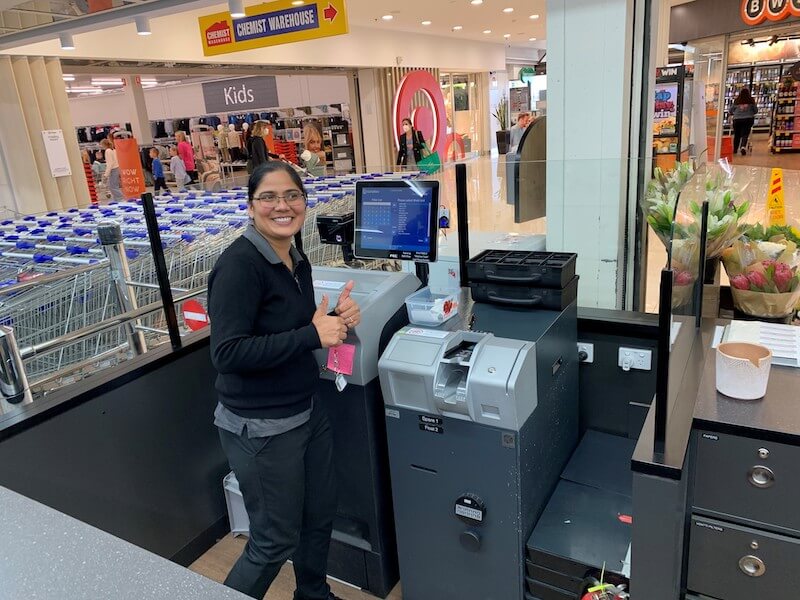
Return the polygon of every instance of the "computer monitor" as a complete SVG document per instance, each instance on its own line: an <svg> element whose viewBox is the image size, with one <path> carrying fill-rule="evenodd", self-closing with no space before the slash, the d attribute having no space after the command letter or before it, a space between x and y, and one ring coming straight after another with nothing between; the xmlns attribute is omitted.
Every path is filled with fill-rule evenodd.
<svg viewBox="0 0 800 600"><path fill-rule="evenodd" d="M428 263L437 261L439 186L438 181L406 180L399 179L395 181L361 181L356 183L355 220L355 256L360 258L405 260Z"/></svg>

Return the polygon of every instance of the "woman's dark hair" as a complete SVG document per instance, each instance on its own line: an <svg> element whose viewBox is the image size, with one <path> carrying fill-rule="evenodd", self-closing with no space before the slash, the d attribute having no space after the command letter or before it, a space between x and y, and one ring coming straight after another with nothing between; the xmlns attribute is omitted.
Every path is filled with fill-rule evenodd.
<svg viewBox="0 0 800 600"><path fill-rule="evenodd" d="M734 101L734 104L737 105L745 104L746 105L751 104L755 105L755 101L752 97L749 89L745 87L740 92Z"/></svg>
<svg viewBox="0 0 800 600"><path fill-rule="evenodd" d="M248 202L252 204L255 192L264 178L269 175L275 172L284 172L289 175L292 181L303 194L306 195L306 191L304 187L303 182L296 170L287 163L280 161L270 161L256 167L249 178L248 185Z"/></svg>

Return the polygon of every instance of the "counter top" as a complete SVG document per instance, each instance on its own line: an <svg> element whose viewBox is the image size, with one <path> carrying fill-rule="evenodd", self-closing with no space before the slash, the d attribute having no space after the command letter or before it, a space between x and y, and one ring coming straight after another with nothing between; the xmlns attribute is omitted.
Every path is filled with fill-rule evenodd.
<svg viewBox="0 0 800 600"><path fill-rule="evenodd" d="M105 598L117 600L184 599L245 600L246 596L158 556L0 486L0 600L16 600L24 598L43 600L95 600Z"/></svg>
<svg viewBox="0 0 800 600"><path fill-rule="evenodd" d="M711 354L707 360L699 389L694 415L695 427L730 433L744 432L775 441L800 442L800 369L790 367L773 365L771 369L766 396L759 400L738 400L726 396L716 391L716 364L715 355Z"/></svg>

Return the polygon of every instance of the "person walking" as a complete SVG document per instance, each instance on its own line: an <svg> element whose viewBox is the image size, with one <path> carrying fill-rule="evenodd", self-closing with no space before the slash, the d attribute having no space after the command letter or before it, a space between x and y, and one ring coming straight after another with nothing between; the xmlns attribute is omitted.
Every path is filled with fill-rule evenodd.
<svg viewBox="0 0 800 600"><path fill-rule="evenodd" d="M408 170L414 169L419 161L423 158L422 154L425 143L422 133L414 129L411 120L405 117L402 121L403 132L399 137L399 147L396 164Z"/></svg>
<svg viewBox="0 0 800 600"><path fill-rule="evenodd" d="M254 125L252 132L248 139L248 145L247 149L249 158L248 161L248 170L251 174L260 166L269 162L270 158L266 143L263 137L265 130L265 121L257 121Z"/></svg>
<svg viewBox="0 0 800 600"><path fill-rule="evenodd" d="M734 154L740 150L742 156L746 156L749 137L754 123L758 108L750 93L749 88L744 87L734 101L731 114L732 122L734 133Z"/></svg>
<svg viewBox="0 0 800 600"><path fill-rule="evenodd" d="M192 146L187 140L186 132L181 131L175 132L178 154L184 163L186 172L190 179L190 183L196 183L198 178L198 173L196 169L194 154L194 150Z"/></svg>
<svg viewBox="0 0 800 600"><path fill-rule="evenodd" d="M121 188L121 182L118 161L112 138L106 138L101 141L100 145L104 150L104 158L106 166L103 176L103 182L111 195L111 200L119 201L124 199L124 195Z"/></svg>
<svg viewBox="0 0 800 600"><path fill-rule="evenodd" d="M159 157L159 152L157 148L154 147L150 149L149 153L152 160L152 172L154 180L154 194L158 195L160 190L168 191L168 190L165 180L163 165Z"/></svg>
<svg viewBox="0 0 800 600"><path fill-rule="evenodd" d="M211 320L210 358L218 374L215 385L219 400L214 417L224 452L238 481L250 523L249 540L225 581L225 585L261 600L288 558L292 558L296 581L295 600L337 600L326 581L327 562L333 523L337 507L332 434L325 406L318 401L319 369L313 350L340 346L350 330L360 325L360 309L350 294L355 282L347 282L331 312L327 295L316 305L309 259L292 242L306 218L306 193L301 179L290 164L273 160L256 167L248 181L248 211L251 221L245 232L222 253L208 279L208 303Z"/></svg>

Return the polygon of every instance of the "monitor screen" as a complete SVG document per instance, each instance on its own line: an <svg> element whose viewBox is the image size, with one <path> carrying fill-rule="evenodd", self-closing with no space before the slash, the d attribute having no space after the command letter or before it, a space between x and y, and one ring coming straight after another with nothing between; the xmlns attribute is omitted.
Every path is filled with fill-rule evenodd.
<svg viewBox="0 0 800 600"><path fill-rule="evenodd" d="M437 181L399 180L391 181L357 182L356 187L355 218L355 255L360 258L379 258L425 262L435 262L436 257L438 226L438 199L439 185Z"/></svg>

